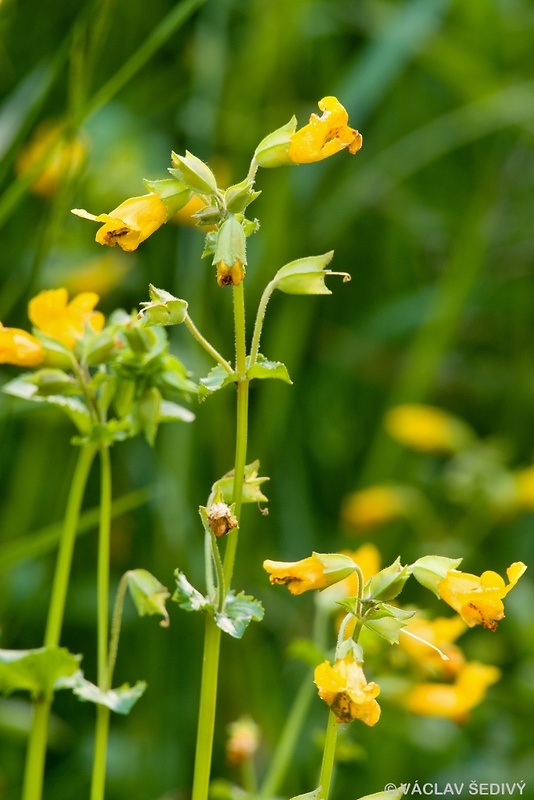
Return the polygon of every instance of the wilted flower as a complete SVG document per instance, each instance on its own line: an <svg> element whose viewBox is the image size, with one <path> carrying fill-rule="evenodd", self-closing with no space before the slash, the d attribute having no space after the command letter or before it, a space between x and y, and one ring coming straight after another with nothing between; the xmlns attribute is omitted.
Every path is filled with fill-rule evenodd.
<svg viewBox="0 0 534 800"><path fill-rule="evenodd" d="M44 359L45 355L42 346L38 340L30 334L23 330L15 328L6 328L0 322L0 363L10 364L23 367L30 367L39 365Z"/></svg>
<svg viewBox="0 0 534 800"><path fill-rule="evenodd" d="M167 221L169 214L169 210L157 193L150 193L146 195L129 198L108 214L93 215L83 209L72 209L72 213L80 217L94 221L104 223L97 233L95 238L98 243L112 247L117 244L124 250L130 252L136 250L138 246Z"/></svg>
<svg viewBox="0 0 534 800"><path fill-rule="evenodd" d="M444 717L461 723L467 718L468 712L482 701L489 686L498 681L501 673L497 667L476 662L470 662L463 665L454 684L438 683L423 683L416 686L410 691L406 699L406 704L409 710L418 715Z"/></svg>
<svg viewBox="0 0 534 800"><path fill-rule="evenodd" d="M507 576L510 582L506 585L504 579L494 571L487 571L478 576L453 570L448 573L438 586L439 593L443 600L456 610L470 628L478 624L495 631L497 624L504 616L504 605L502 600L515 585L527 568L523 562L514 562L507 570Z"/></svg>
<svg viewBox="0 0 534 800"><path fill-rule="evenodd" d="M393 408L386 414L384 424L389 434L403 445L421 452L438 452L453 453L470 443L474 439L474 434L466 423L441 409L429 405L419 404L404 404Z"/></svg>
<svg viewBox="0 0 534 800"><path fill-rule="evenodd" d="M314 675L314 680L318 688L319 695L327 704L335 715L338 722L345 723L358 719L372 727L379 719L381 710L376 698L381 690L375 682L367 683L361 665L355 661L352 655L347 656L337 660L332 666L327 660L316 667Z"/></svg>
<svg viewBox="0 0 534 800"><path fill-rule="evenodd" d="M258 726L249 718L241 718L229 724L227 729L229 736L226 745L226 756L228 763L232 766L236 766L250 759L255 753L258 747L259 739L259 733Z"/></svg>
<svg viewBox="0 0 534 800"><path fill-rule="evenodd" d="M43 333L62 342L68 349L73 349L77 340L83 337L87 326L95 332L102 329L105 319L101 312L93 310L99 299L95 293L89 292L80 293L68 303L68 294L65 288L43 291L29 302L28 311L30 319L36 328Z"/></svg>

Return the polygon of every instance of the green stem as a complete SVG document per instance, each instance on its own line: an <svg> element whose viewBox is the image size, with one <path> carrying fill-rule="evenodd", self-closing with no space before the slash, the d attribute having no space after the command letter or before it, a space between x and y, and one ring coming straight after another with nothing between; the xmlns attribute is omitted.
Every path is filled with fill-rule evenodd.
<svg viewBox="0 0 534 800"><path fill-rule="evenodd" d="M71 568L72 558L82 502L91 465L97 450L92 446L86 446L80 450L70 489L59 546L51 598L49 606L44 641L44 647L53 647L59 645ZM34 715L30 734L25 768L22 800L40 800L42 793L46 753L48 726L52 696L40 698L34 703Z"/></svg>
<svg viewBox="0 0 534 800"><path fill-rule="evenodd" d="M207 800L209 788L215 720L221 632L212 617L207 616L206 621L197 736L192 796L192 800ZM233 501L235 505L235 515L239 523L242 504L243 483L246 460L248 425L248 396L249 384L246 371L246 341L244 287L242 282L233 290L236 355L236 370L239 376L237 387L237 414ZM237 528L229 534L224 561L224 584L229 590L234 567L237 544Z"/></svg>
<svg viewBox="0 0 534 800"><path fill-rule="evenodd" d="M209 788L215 719L221 631L216 625L214 619L210 616L206 616L206 621L199 710L199 718L196 745L192 800L207 800Z"/></svg>
<svg viewBox="0 0 534 800"><path fill-rule="evenodd" d="M193 336L202 347L231 375L234 371L229 363L224 358L211 344L200 332L193 322L188 313L186 313L184 320L185 325Z"/></svg>
<svg viewBox="0 0 534 800"><path fill-rule="evenodd" d="M328 720L325 741L321 770L319 780L319 785L321 789L319 796L320 800L327 800L329 794L335 762L335 754L338 724L334 713L330 710Z"/></svg>
<svg viewBox="0 0 534 800"><path fill-rule="evenodd" d="M117 590L112 620L106 681L105 688L106 691L112 688L113 674L117 656L125 594L128 587L129 577L129 572L126 572L122 577Z"/></svg>
<svg viewBox="0 0 534 800"><path fill-rule="evenodd" d="M109 448L104 446L100 451L101 472L100 493L100 515L97 575L97 675L98 685L101 690L106 691L110 688L108 649L109 621L109 571L111 504L111 469ZM108 707L98 704L95 734L95 744L90 799L95 800L103 800L105 789L106 762L110 712Z"/></svg>
<svg viewBox="0 0 534 800"><path fill-rule="evenodd" d="M272 280L266 287L259 302L254 328L250 353L250 367L255 363L259 351L259 347L262 330L266 312L267 305L274 290L275 286L274 282Z"/></svg>

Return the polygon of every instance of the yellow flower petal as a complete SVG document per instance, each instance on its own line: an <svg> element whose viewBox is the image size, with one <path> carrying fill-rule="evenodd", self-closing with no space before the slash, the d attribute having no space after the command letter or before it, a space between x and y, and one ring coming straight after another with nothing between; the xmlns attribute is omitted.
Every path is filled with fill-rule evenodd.
<svg viewBox="0 0 534 800"><path fill-rule="evenodd" d="M348 113L335 97L330 96L323 99L317 104L323 113L320 117L313 113L307 125L293 133L290 139L288 154L290 161L297 164L314 162L322 160L346 148L353 154L361 148L363 140L359 132L348 126Z"/></svg>
<svg viewBox="0 0 534 800"><path fill-rule="evenodd" d="M158 194L153 193L146 195L129 198L108 214L93 215L83 209L72 209L72 213L82 218L104 223L97 233L95 238L98 243L112 247L117 244L124 250L128 252L134 251L141 243L166 222L168 215L167 209Z"/></svg>
<svg viewBox="0 0 534 800"><path fill-rule="evenodd" d="M441 452L448 453L457 451L470 442L473 438L473 433L466 423L441 409L429 405L412 403L400 405L393 408L386 414L384 422L385 428L391 436L402 444L420 452Z"/></svg>
<svg viewBox="0 0 534 800"><path fill-rule="evenodd" d="M279 584L286 585L292 594L297 595L311 589L321 589L328 585L327 581L324 574L324 567L314 555L296 562L281 562L268 560L264 561L263 566L268 573L271 584Z"/></svg>
<svg viewBox="0 0 534 800"><path fill-rule="evenodd" d="M30 334L23 330L15 328L6 328L0 322L0 363L10 364L23 367L30 367L39 365L43 361L45 356L44 351L39 341Z"/></svg>
<svg viewBox="0 0 534 800"><path fill-rule="evenodd" d="M469 628L479 624L492 630L496 629L498 623L504 616L504 605L502 600L515 585L526 569L526 565L521 562L515 562L506 570L510 582L507 586L502 577L493 571L487 571L478 576L453 570L440 582L438 589L442 599L458 612Z"/></svg>
<svg viewBox="0 0 534 800"><path fill-rule="evenodd" d="M367 683L362 667L350 655L338 660L332 665L327 662L323 662L316 667L314 674L314 680L318 688L318 695L324 700L334 713L338 722L345 723L358 719L371 727L379 720L381 708L375 699L381 690L375 682Z"/></svg>
<svg viewBox="0 0 534 800"><path fill-rule="evenodd" d="M460 722L465 721L469 711L481 702L485 695L488 687L499 680L501 672L496 667L475 662L465 663L454 684L440 683L426 683L420 684L411 690L406 699L406 704L409 710L419 715L445 717Z"/></svg>
<svg viewBox="0 0 534 800"><path fill-rule="evenodd" d="M92 310L100 298L93 292L80 293L68 303L68 296L66 288L60 289L43 291L29 302L28 311L30 319L36 328L51 337L59 340L68 348L73 349L77 341L83 337L87 325L95 332L102 329L105 320L101 312Z"/></svg>

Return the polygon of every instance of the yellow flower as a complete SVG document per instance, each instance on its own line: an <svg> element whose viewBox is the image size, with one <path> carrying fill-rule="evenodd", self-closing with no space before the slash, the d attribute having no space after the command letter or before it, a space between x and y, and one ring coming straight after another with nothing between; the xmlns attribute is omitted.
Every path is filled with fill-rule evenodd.
<svg viewBox="0 0 534 800"><path fill-rule="evenodd" d="M532 466L518 471L515 475L515 498L519 507L530 510L534 510L534 466Z"/></svg>
<svg viewBox="0 0 534 800"><path fill-rule="evenodd" d="M80 217L105 224L98 231L95 238L98 243L112 247L117 244L124 250L128 252L136 250L138 246L167 221L168 211L158 194L154 193L127 199L108 214L93 215L82 209L73 209L72 213Z"/></svg>
<svg viewBox="0 0 534 800"><path fill-rule="evenodd" d="M30 334L23 330L15 328L6 328L0 322L0 363L10 364L25 367L37 366L44 360L45 354L40 342Z"/></svg>
<svg viewBox="0 0 534 800"><path fill-rule="evenodd" d="M421 452L456 452L473 440L473 434L470 428L461 420L433 406L421 404L404 404L391 409L385 416L384 424L389 434L403 445Z"/></svg>
<svg viewBox="0 0 534 800"><path fill-rule="evenodd" d="M318 104L319 108L323 113L320 117L312 113L308 124L291 135L288 153L290 161L296 164L317 162L324 159L346 148L354 155L362 146L362 137L357 130L348 127L348 113L335 97L330 96L322 99Z"/></svg>
<svg viewBox="0 0 534 800"><path fill-rule="evenodd" d="M396 486L377 485L351 493L345 499L342 510L342 521L355 529L366 530L378 527L404 514L406 503L405 492Z"/></svg>
<svg viewBox="0 0 534 800"><path fill-rule="evenodd" d="M481 702L484 697L489 686L498 681L500 677L500 672L498 668L477 662L469 662L464 665L454 684L438 683L423 683L413 688L409 693L406 699L407 708L415 714L442 717L462 722L467 718L468 712Z"/></svg>
<svg viewBox="0 0 534 800"><path fill-rule="evenodd" d="M381 710L376 698L381 690L375 682L367 683L361 666L350 655L336 661L333 666L326 661L315 667L314 680L318 688L319 697L324 700L334 713L339 723L345 723L358 719L370 726L375 725L379 718Z"/></svg>
<svg viewBox="0 0 534 800"><path fill-rule="evenodd" d="M103 314L93 310L99 299L95 293L89 292L80 293L68 303L68 294L65 288L43 291L29 302L28 311L30 319L37 329L47 335L60 341L69 349L73 349L77 340L83 337L87 326L96 332L102 329L105 320Z"/></svg>
<svg viewBox="0 0 534 800"><path fill-rule="evenodd" d="M465 661L462 651L454 642L466 629L466 625L460 616L440 617L430 621L416 615L402 630L403 634L400 639L400 646L415 663L417 667L428 673L445 677L454 677L462 667ZM449 660L443 660L434 648L438 648Z"/></svg>
<svg viewBox="0 0 534 800"><path fill-rule="evenodd" d="M315 554L296 562L282 562L267 560L263 561L263 567L269 574L271 583L286 585L292 594L297 595L312 589L322 589L344 579L355 570L354 563L350 557L340 554Z"/></svg>
<svg viewBox="0 0 534 800"><path fill-rule="evenodd" d="M53 195L62 181L68 175L77 172L86 157L86 148L83 140L79 134L67 139L61 131L61 126L50 121L45 121L38 126L32 139L22 150L17 159L16 168L18 175L22 176L35 170L36 176L31 185L32 191L41 196L48 197Z"/></svg>
<svg viewBox="0 0 534 800"><path fill-rule="evenodd" d="M494 571L487 571L478 576L453 570L448 573L438 586L438 590L443 600L456 610L470 628L478 624L495 631L497 624L504 616L504 606L502 600L515 585L527 568L523 562L514 562L507 570L507 576L510 582L506 585L504 579Z"/></svg>
<svg viewBox="0 0 534 800"><path fill-rule="evenodd" d="M197 226L197 221L192 215L208 206L205 199L199 195L193 194L189 201L170 218L170 222L188 226Z"/></svg>

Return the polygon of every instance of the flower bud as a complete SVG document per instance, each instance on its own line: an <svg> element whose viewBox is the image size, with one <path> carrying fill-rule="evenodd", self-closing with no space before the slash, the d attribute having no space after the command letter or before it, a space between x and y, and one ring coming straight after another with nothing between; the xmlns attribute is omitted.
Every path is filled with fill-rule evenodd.
<svg viewBox="0 0 534 800"><path fill-rule="evenodd" d="M217 182L215 176L209 167L201 160L186 150L186 156L180 156L172 151L171 158L174 169L169 169L170 174L182 181L187 186L192 190L201 194L209 195L217 192Z"/></svg>
<svg viewBox="0 0 534 800"><path fill-rule="evenodd" d="M217 266L217 282L220 287L229 285L236 286L240 284L245 275L246 255L246 238L242 225L233 214L223 222L217 235L213 264Z"/></svg>
<svg viewBox="0 0 534 800"><path fill-rule="evenodd" d="M256 163L263 168L270 168L288 165L293 163L288 154L292 136L295 132L297 124L296 116L293 116L287 124L267 135L260 143L256 149L254 156Z"/></svg>

